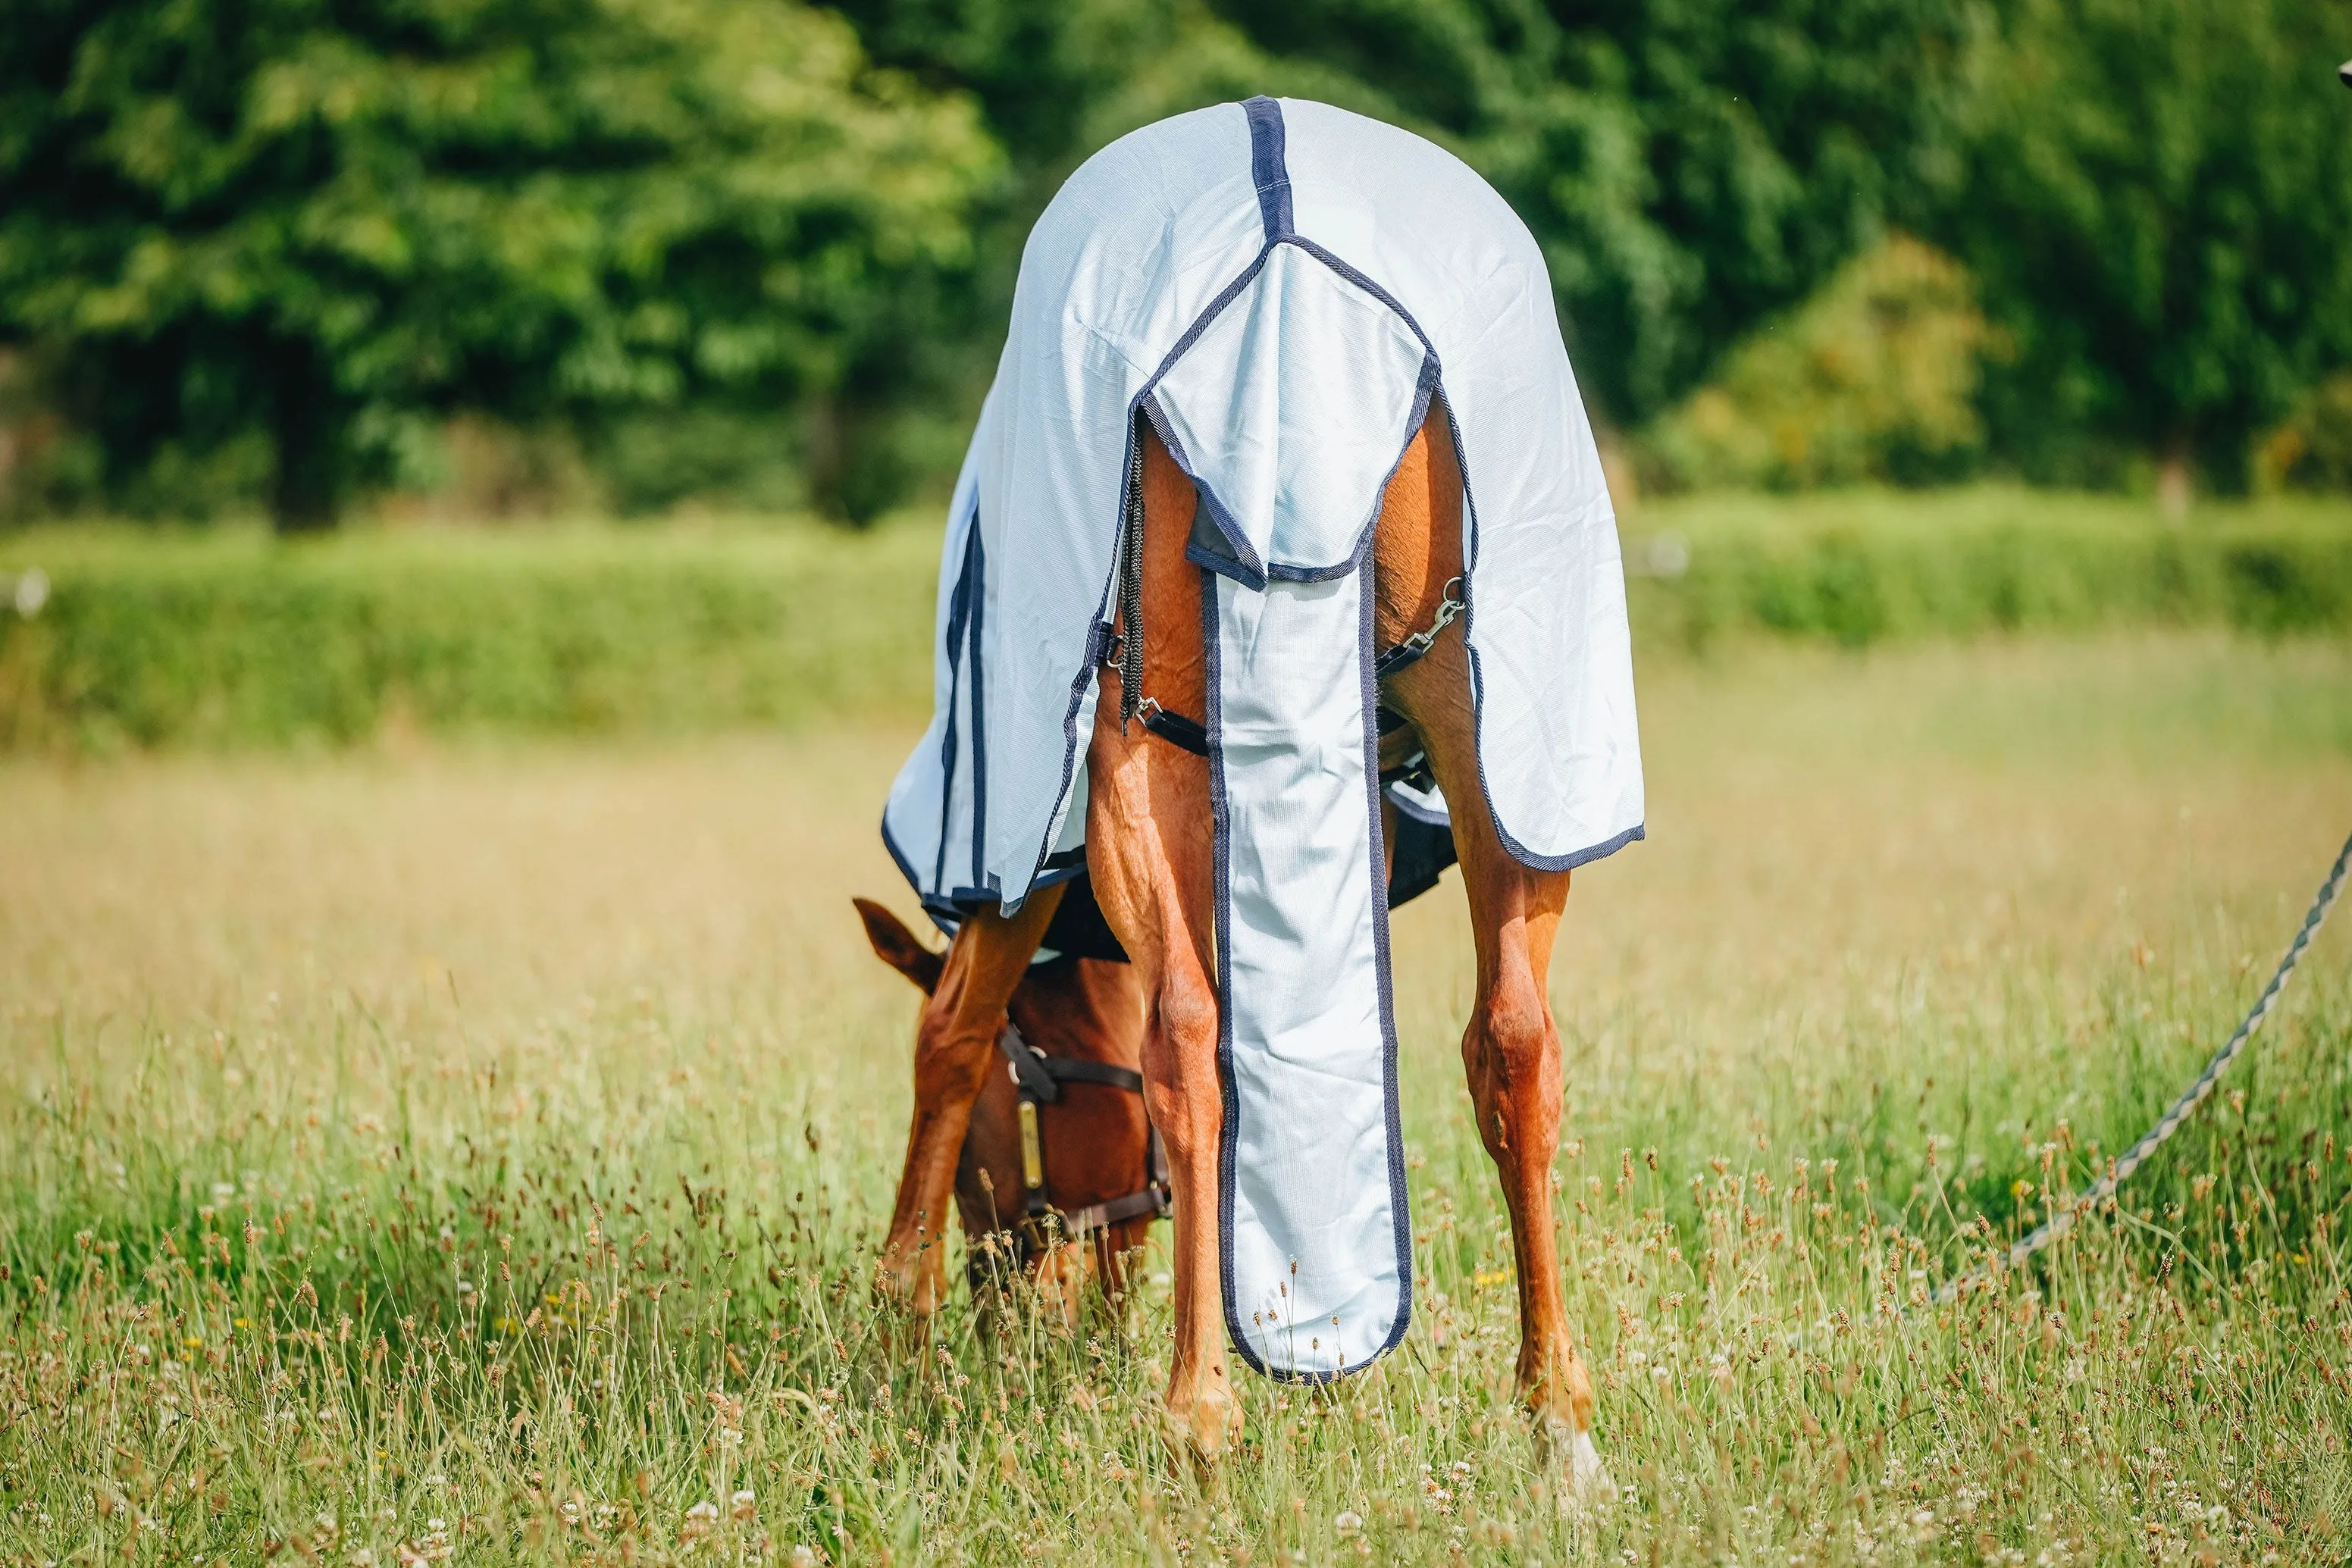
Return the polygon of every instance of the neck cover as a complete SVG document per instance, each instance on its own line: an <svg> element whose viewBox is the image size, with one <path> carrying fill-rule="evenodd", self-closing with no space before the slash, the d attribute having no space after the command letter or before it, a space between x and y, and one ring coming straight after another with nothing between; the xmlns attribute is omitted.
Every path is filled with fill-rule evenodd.
<svg viewBox="0 0 2352 1568"><path fill-rule="evenodd" d="M1409 1311L1411 1254L1398 1125L1370 643L1370 543L1386 480L1436 397L1442 398L1465 476L1465 632L1486 811L1505 851L1532 868L1565 870L1642 836L1642 786L1614 515L1562 344L1542 258L1521 224L1466 165L1409 133L1317 103L1261 99L1180 116L1122 138L1073 174L1033 231L1023 258L1008 340L956 489L941 566L933 725L893 786L883 831L903 872L940 921L1084 872L1084 737L1090 733L1136 414L1146 418L1200 493L1188 557L1205 570L1222 1015L1224 1288L1230 1330L1243 1356L1276 1375L1324 1377L1360 1367L1402 1336ZM1390 797L1415 828L1447 822L1443 800L1397 785Z"/></svg>

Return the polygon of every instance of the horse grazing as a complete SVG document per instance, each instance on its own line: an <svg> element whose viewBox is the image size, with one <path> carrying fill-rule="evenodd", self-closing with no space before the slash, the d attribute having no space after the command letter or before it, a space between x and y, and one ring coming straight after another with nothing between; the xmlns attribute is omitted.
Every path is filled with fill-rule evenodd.
<svg viewBox="0 0 2352 1568"><path fill-rule="evenodd" d="M952 1191L966 1242L968 1276L976 1292L997 1284L997 1270L1018 1264L1066 1322L1076 1323L1090 1282L1116 1304L1150 1225L1167 1207L1166 1177L1140 1095L1139 1058L1146 1017L1136 971L1127 963L1081 956L1057 956L1024 967L1003 1005L996 1053L984 1066L953 1168ZM853 899L876 955L916 985L934 1006L948 963L880 904ZM948 1082L947 1062L934 1055L918 1065L917 1103L941 1105L965 1093L961 1074ZM929 1234L924 1243L936 1259L941 1238Z"/></svg>
<svg viewBox="0 0 2352 1568"><path fill-rule="evenodd" d="M1041 218L1024 254L1012 332L952 509L941 574L935 721L893 789L884 837L919 894L959 922L917 1035L914 1121L879 1274L885 1291L927 1313L945 1290L934 1233L1013 1001L1066 902L1089 898L1124 951L1143 1018L1139 1065L1172 1186L1175 1343L1162 1416L1171 1439L1212 1458L1236 1441L1243 1419L1226 1351L1276 1377L1343 1376L1397 1344L1409 1322L1411 1268L1388 969L1387 905L1435 876L1406 877L1402 848L1433 822L1463 872L1476 955L1476 992L1460 1044L1479 1134L1496 1168L1510 1219L1520 1318L1517 1391L1578 1490L1605 1490L1591 1387L1564 1311L1552 1200L1563 1085L1547 975L1573 867L1642 836L1638 749L1614 521L1533 240L1475 173L1416 137L1321 105L1257 99L1148 126L1088 161ZM1270 1285L1285 1252L1298 1290Z"/></svg>

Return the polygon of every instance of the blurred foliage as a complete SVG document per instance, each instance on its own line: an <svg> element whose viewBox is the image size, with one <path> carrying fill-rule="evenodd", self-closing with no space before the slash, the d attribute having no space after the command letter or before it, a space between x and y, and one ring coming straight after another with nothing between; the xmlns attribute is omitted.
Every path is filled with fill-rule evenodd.
<svg viewBox="0 0 2352 1568"><path fill-rule="evenodd" d="M0 393L0 511L199 515L266 502L286 524L321 522L365 486L440 492L445 511L471 506L468 414L577 455L534 492L494 483L490 510L803 508L863 521L948 478L994 361L1027 228L1067 172L1109 139L1170 113L1263 92L1317 98L1405 125L1460 152L1511 201L1544 247L1581 385L1604 431L1627 431L1668 480L1799 485L1940 478L1980 467L2067 484L2138 485L2155 461L2225 490L2264 482L2317 384L2352 363L2352 115L2326 69L2352 47L2352 0L846 0L832 12L784 0L0 0L0 350L16 350ZM1967 268L1890 276L1914 234ZM2289 466L2304 485L2336 474L2310 436Z"/></svg>
<svg viewBox="0 0 2352 1568"><path fill-rule="evenodd" d="M1877 480L1913 484L1955 477L1981 456L1982 432L1975 403L1980 361L1994 343L1965 268L1933 248L1898 235L1854 259L1797 311L1760 330L1732 353L1716 381L1651 426L1638 449L1644 488L1764 486L1799 488Z"/></svg>
<svg viewBox="0 0 2352 1568"><path fill-rule="evenodd" d="M1655 413L1703 376L1721 351L1759 321L1801 299L1891 222L1916 226L1957 192L1957 121L1971 6L1963 0L1622 0L1544 6L1498 0L1404 5L1387 0L1313 0L1289 7L1230 7L1269 50L1336 61L1444 133L1510 199L1545 247L1585 391L1611 422L1633 425Z"/></svg>
<svg viewBox="0 0 2352 1568"><path fill-rule="evenodd" d="M348 743L401 727L511 733L678 732L924 711L930 695L927 657L938 535L926 528L882 527L856 536L807 525L783 532L692 535L555 529L469 534L356 531L330 541L281 546L251 528L139 534L111 529L19 535L0 572L38 563L53 583L48 602L32 618L0 609L0 747Z"/></svg>
<svg viewBox="0 0 2352 1568"><path fill-rule="evenodd" d="M2287 488L2352 491L2352 371L2339 371L2310 390L2299 400L2290 417L2269 433L2256 449L2252 478L2258 492Z"/></svg>
<svg viewBox="0 0 2352 1568"><path fill-rule="evenodd" d="M1864 490L1843 497L1780 500L1709 496L1667 501L1638 514L1642 535L1628 539L1629 588L1637 636L1649 646L1706 650L1725 638L1758 634L1820 639L1848 647L1929 637L2134 627L2221 626L2261 635L2352 632L2352 538L2337 508L2318 502L2213 505L2189 528L2151 528L2145 508L2127 500L1985 486L1920 494Z"/></svg>
<svg viewBox="0 0 2352 1568"><path fill-rule="evenodd" d="M776 531L541 528L495 532L355 530L338 539L282 544L256 530L34 529L0 539L0 578L38 566L50 582L47 601L31 617L0 607L0 749L359 742L382 732L657 733L920 715L928 708L935 527L898 520L855 535L806 523ZM2210 509L2192 528L2154 528L2133 502L1976 486L1929 495L1879 491L1798 500L1671 498L1644 509L1627 552L1633 626L1645 655L1702 650L1745 636L1797 637L1851 646L1924 637L2147 625L2220 625L2263 633L2352 633L2352 538L2328 503L2284 499Z"/></svg>
<svg viewBox="0 0 2352 1568"><path fill-rule="evenodd" d="M1644 420L1698 380L1720 349L1763 316L1799 300L1890 220L1922 223L1962 167L1954 138L1969 9L1953 0L1633 0L1548 9L1513 0L1306 0L1278 8L1179 0L849 0L844 6L878 57L976 96L1024 178L1021 202L992 243L1004 296L1027 223L1066 173L1102 141L1169 113L1260 92L1315 97L1412 128L1459 152L1509 198L1544 247L1586 393L1616 423Z"/></svg>
<svg viewBox="0 0 2352 1568"><path fill-rule="evenodd" d="M2352 361L2352 105L2332 77L2352 45L2352 5L2344 0L2000 0L2001 26L1979 53L1970 93L1967 196L1927 230L1972 267L1992 315L2014 338L2016 357L1989 373L1986 402L1994 444L2030 477L2064 482L2111 480L2122 455L2154 454L2227 488L2243 485L2252 436L2283 417L2302 391Z"/></svg>
<svg viewBox="0 0 2352 1568"><path fill-rule="evenodd" d="M266 469L269 509L285 528L330 522L359 483L407 477L427 463L438 413L459 407L594 425L610 413L710 400L772 412L856 397L863 357L903 328L899 301L971 260L965 207L997 176L997 152L968 105L872 70L841 19L785 0L5 0L0 56L0 331L59 346L64 406L99 439L108 497L136 511L187 511L238 476L206 484L207 465ZM830 450L808 464L821 480L843 466ZM842 508L870 510L871 498L837 486Z"/></svg>

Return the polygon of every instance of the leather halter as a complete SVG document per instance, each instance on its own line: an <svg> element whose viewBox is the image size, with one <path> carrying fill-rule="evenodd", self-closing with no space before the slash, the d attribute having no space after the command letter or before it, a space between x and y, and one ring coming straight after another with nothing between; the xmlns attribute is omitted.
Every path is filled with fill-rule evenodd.
<svg viewBox="0 0 2352 1568"><path fill-rule="evenodd" d="M1140 1073L1117 1064L1076 1058L1048 1056L1030 1045L1009 1021L996 1041L1018 1093L1023 1179L1026 1217L1023 1240L1024 1254L1045 1242L1049 1230L1058 1228L1068 1239L1082 1239L1109 1226L1141 1216L1166 1217L1171 1207L1170 1175L1164 1150L1156 1127L1150 1128L1143 1186L1133 1193L1066 1212L1055 1209L1045 1191L1041 1127L1036 1106L1060 1103L1065 1083L1090 1083L1142 1094L1144 1084Z"/></svg>

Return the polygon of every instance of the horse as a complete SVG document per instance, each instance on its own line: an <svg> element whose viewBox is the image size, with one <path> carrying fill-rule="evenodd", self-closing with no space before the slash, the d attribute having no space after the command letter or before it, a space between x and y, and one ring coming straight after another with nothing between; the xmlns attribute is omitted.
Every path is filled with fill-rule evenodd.
<svg viewBox="0 0 2352 1568"><path fill-rule="evenodd" d="M1259 99L1149 126L1089 161L1040 221L1024 255L1013 332L960 486L942 567L938 715L894 790L884 837L916 890L959 920L916 1033L916 1105L877 1281L885 1296L927 1316L946 1289L934 1235L1013 1001L1065 900L1082 885L1124 952L1143 1014L1139 1059L1150 1123L1164 1145L1173 1203L1174 1348L1160 1410L1169 1440L1211 1464L1236 1445L1244 1422L1226 1350L1277 1377L1232 1289L1235 1189L1236 957L1234 908L1235 821L1236 767L1232 716L1245 634L1350 590L1346 658L1361 643L1362 707L1312 759L1374 787L1364 841L1394 877L1401 824L1389 774L1411 770L1447 808L1476 952L1475 994L1459 1046L1479 1136L1495 1166L1510 1220L1520 1329L1516 1392L1576 1493L1606 1496L1591 1384L1567 1317L1552 1210L1563 1080L1548 975L1574 867L1643 836L1622 571L1607 497L1533 240L1478 177L1420 139L1324 106ZM1402 1297L1372 1356L1349 1363L1336 1337L1308 1377L1345 1375L1398 1343L1410 1315L1410 1267L1387 976L1386 897L1370 898L1388 1063L1388 1145L1401 1268L1383 1278ZM1316 352L1348 369L1317 382Z"/></svg>

